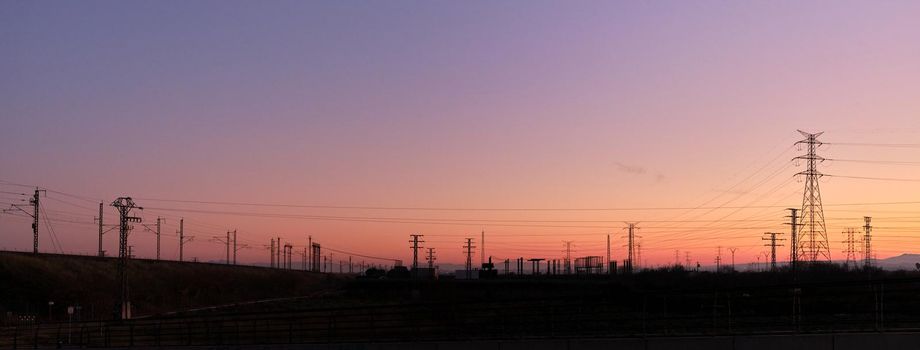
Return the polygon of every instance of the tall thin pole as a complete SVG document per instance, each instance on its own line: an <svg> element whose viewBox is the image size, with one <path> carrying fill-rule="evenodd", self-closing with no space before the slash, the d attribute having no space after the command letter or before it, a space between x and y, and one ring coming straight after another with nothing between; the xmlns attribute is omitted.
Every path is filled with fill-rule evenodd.
<svg viewBox="0 0 920 350"><path fill-rule="evenodd" d="M230 256L231 236L231 231L228 230L226 234L226 264L229 265L231 264Z"/></svg>
<svg viewBox="0 0 920 350"><path fill-rule="evenodd" d="M156 260L160 261L161 255L161 222L162 218L161 217L157 217L156 228Z"/></svg>
<svg viewBox="0 0 920 350"><path fill-rule="evenodd" d="M871 224L871 217L865 215L864 219L865 223L864 230L864 249L865 257L864 266L868 269L871 265L872 261L871 236L872 227Z"/></svg>
<svg viewBox="0 0 920 350"><path fill-rule="evenodd" d="M99 206L99 215L96 219L98 220L98 256L102 257L104 256L103 243L104 228L103 219L103 209L104 203L100 201Z"/></svg>
<svg viewBox="0 0 920 350"><path fill-rule="evenodd" d="M418 249L421 248L418 243L422 243L425 241L420 241L419 238L424 236L419 234L412 234L409 236L413 239L409 241L413 245L410 247L413 251L412 269L415 270L418 268Z"/></svg>
<svg viewBox="0 0 920 350"><path fill-rule="evenodd" d="M737 250L737 248L733 247L729 248L729 249L731 253L731 271L734 272L735 270L735 253Z"/></svg>
<svg viewBox="0 0 920 350"><path fill-rule="evenodd" d="M233 231L233 264L236 265L237 263L237 231L235 228Z"/></svg>
<svg viewBox="0 0 920 350"><path fill-rule="evenodd" d="M612 274L610 261L611 257L610 240L610 234L607 234L606 257L606 263L605 261L607 272L608 274Z"/></svg>
<svg viewBox="0 0 920 350"><path fill-rule="evenodd" d="M179 232L179 260L180 262L184 261L184 258L183 253L185 240L184 235L184 218L180 218Z"/></svg>
<svg viewBox="0 0 920 350"><path fill-rule="evenodd" d="M720 273L721 269L721 259L722 261L721 255L721 251L722 247L720 246L718 246L718 251L717 255L715 259L716 267L716 273Z"/></svg>
<svg viewBox="0 0 920 350"><path fill-rule="evenodd" d="M564 268L565 274L570 274L572 273L571 262L571 245L572 241L564 241L565 247L565 257Z"/></svg>
<svg viewBox="0 0 920 350"><path fill-rule="evenodd" d="M33 222L32 226L33 230L33 253L38 253L39 245L39 236L38 232L39 228L40 198L40 190L36 189L33 197L30 204L32 204L34 213L33 216Z"/></svg>
<svg viewBox="0 0 920 350"><path fill-rule="evenodd" d="M797 221L798 217L797 215L798 209L794 208L787 208L790 212L790 224L789 222L791 237L790 264L794 274L796 273L798 266L798 247L799 243L798 236L798 227L799 225Z"/></svg>
<svg viewBox="0 0 920 350"><path fill-rule="evenodd" d="M481 234L480 248L481 258L480 265L484 264L485 262L485 248L484 229L482 229Z"/></svg>

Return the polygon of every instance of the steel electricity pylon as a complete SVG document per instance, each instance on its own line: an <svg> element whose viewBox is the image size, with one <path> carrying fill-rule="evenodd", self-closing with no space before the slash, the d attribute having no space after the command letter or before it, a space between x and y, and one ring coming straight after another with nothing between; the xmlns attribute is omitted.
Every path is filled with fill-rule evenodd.
<svg viewBox="0 0 920 350"><path fill-rule="evenodd" d="M777 235L781 235L783 233L773 232L767 232L763 234L770 237L768 238L763 236L762 240L769 241L770 243L763 246L769 246L771 249L770 255L771 261L770 260L771 271L776 271L776 247L783 245L781 244L777 244L777 241L781 241L785 239L780 239L776 238Z"/></svg>
<svg viewBox="0 0 920 350"><path fill-rule="evenodd" d="M466 259L465 269L467 276L465 278L470 279L472 275L472 254L475 247L473 244L473 238L466 238L466 242L463 247L465 251Z"/></svg>
<svg viewBox="0 0 920 350"><path fill-rule="evenodd" d="M438 259L437 258L435 254L435 248L429 247L428 250L427 258L428 264L428 268L432 270L434 269L434 261Z"/></svg>
<svg viewBox="0 0 920 350"><path fill-rule="evenodd" d="M419 248L424 248L418 244L425 242L419 239L425 235L419 234L410 234L411 239L409 242L413 244L410 247L413 251L412 270L416 270L418 267L418 252Z"/></svg>
<svg viewBox="0 0 920 350"><path fill-rule="evenodd" d="M823 144L817 138L824 133L809 133L797 130L806 138L795 143L800 146L804 145L807 149L807 154L793 158L797 160L802 160L806 162L806 169L796 174L804 177L805 182L802 205L800 215L802 228L798 234L797 243L798 258L813 263L820 260L830 262L831 258L828 241L819 184L819 179L824 175L817 170L817 163L826 160L817 154L817 148Z"/></svg>
<svg viewBox="0 0 920 350"><path fill-rule="evenodd" d="M846 255L845 265L848 269L852 263L854 267L855 265L857 251L856 248L856 228L848 227L842 233L846 236L843 242L846 248L843 251Z"/></svg>
<svg viewBox="0 0 920 350"><path fill-rule="evenodd" d="M127 269L129 256L128 247L128 238L129 232L132 228L131 223L139 223L143 220L139 217L129 216L131 209L137 209L144 210L136 205L130 197L120 197L110 204L117 209L119 213L119 251L117 271L119 285L117 311L117 319L131 319L131 309L129 295Z"/></svg>
<svg viewBox="0 0 920 350"><path fill-rule="evenodd" d="M871 244L871 234L872 230L871 221L871 217L865 215L864 219L865 223L864 227L864 235L863 239L864 249L864 266L868 269L872 264L872 256L873 256Z"/></svg>
<svg viewBox="0 0 920 350"><path fill-rule="evenodd" d="M626 223L627 225L626 229L628 230L627 237L627 261L624 267L624 271L631 273L636 265L635 262L638 254L636 247L636 236L635 232L637 228L637 223Z"/></svg>

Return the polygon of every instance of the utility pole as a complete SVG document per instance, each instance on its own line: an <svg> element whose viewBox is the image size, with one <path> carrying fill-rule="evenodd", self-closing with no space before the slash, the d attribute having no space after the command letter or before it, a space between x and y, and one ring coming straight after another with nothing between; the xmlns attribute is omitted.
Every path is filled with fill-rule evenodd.
<svg viewBox="0 0 920 350"><path fill-rule="evenodd" d="M156 260L159 261L160 259L161 251L160 247L161 237L161 222L166 220L158 216L155 227L151 228L152 227L146 224L143 224L144 230L153 232L156 236Z"/></svg>
<svg viewBox="0 0 920 350"><path fill-rule="evenodd" d="M790 265L795 275L798 265L798 227L799 225L797 221L798 219L797 213L799 209L793 208L788 208L790 215L788 216L790 219L790 224L789 222L791 236Z"/></svg>
<svg viewBox="0 0 920 350"><path fill-rule="evenodd" d="M228 230L226 234L226 264L229 265L231 264L230 254L231 238L231 231Z"/></svg>
<svg viewBox="0 0 920 350"><path fill-rule="evenodd" d="M39 244L38 231L39 225L40 201L40 192L44 192L45 190L36 189L33 196L29 203L33 205L33 222L32 226L33 230L33 253L38 253Z"/></svg>
<svg viewBox="0 0 920 350"><path fill-rule="evenodd" d="M270 267L273 268L275 267L275 242L274 238L271 238L270 247L269 246L270 252Z"/></svg>
<svg viewBox="0 0 920 350"><path fill-rule="evenodd" d="M729 249L731 253L731 271L734 272L735 270L735 253L737 250L737 248L733 247L729 248Z"/></svg>
<svg viewBox="0 0 920 350"><path fill-rule="evenodd" d="M775 236L783 234L776 232L767 232L763 234L767 236L768 234L769 238L763 237L762 240L769 241L769 244L764 244L764 246L769 246L771 249L770 258L771 256L771 272L776 270L776 246L782 246L782 244L777 244L777 241L781 241L786 239L779 239Z"/></svg>
<svg viewBox="0 0 920 350"><path fill-rule="evenodd" d="M819 184L819 179L824 175L817 170L817 163L826 160L815 152L823 143L816 139L824 132L814 133L808 133L798 130L806 139L799 141L795 145L807 145L807 154L793 158L806 161L806 170L795 174L801 176L805 176L805 185L801 213L803 220L803 240L797 240L799 255L804 256L811 264L821 259L831 263L831 258L828 241Z"/></svg>
<svg viewBox="0 0 920 350"><path fill-rule="evenodd" d="M413 239L409 241L413 245L410 247L413 251L413 255L412 270L416 270L418 267L418 249L424 247L419 246L419 243L424 243L424 241L420 241L419 238L425 236L418 234L412 234L409 236Z"/></svg>
<svg viewBox="0 0 920 350"><path fill-rule="evenodd" d="M472 276L472 252L475 247L473 244L473 238L466 238L466 244L462 247L465 249L466 259L466 265L465 267L467 276L465 277L469 280Z"/></svg>
<svg viewBox="0 0 920 350"><path fill-rule="evenodd" d="M608 232L607 236L606 249L606 262L605 262L608 275L613 274L613 272L611 268L611 258L610 239L610 235Z"/></svg>
<svg viewBox="0 0 920 350"><path fill-rule="evenodd" d="M685 263L688 270L691 269L691 263L690 252L686 251L685 252Z"/></svg>
<svg viewBox="0 0 920 350"><path fill-rule="evenodd" d="M301 253L302 257L302 270L306 271L307 269L308 251L308 247L305 246L303 252Z"/></svg>
<svg viewBox="0 0 920 350"><path fill-rule="evenodd" d="M292 269L292 257L293 247L290 243L286 243L284 247L285 263L285 269Z"/></svg>
<svg viewBox="0 0 920 350"><path fill-rule="evenodd" d="M231 262L231 235L232 231L228 230L226 233L226 239L219 236L213 236L212 241L216 241L225 244L226 252L225 264L230 266Z"/></svg>
<svg viewBox="0 0 920 350"><path fill-rule="evenodd" d="M32 217L33 219L32 227L33 235L33 253L37 255L39 246L39 237L38 233L39 227L40 203L40 193L43 192L47 195L46 191L41 189L36 188L33 197L29 199L29 204L32 208L32 213L23 208L23 205L17 204L12 204L10 209L4 210L4 212L11 211L14 209L18 210Z"/></svg>
<svg viewBox="0 0 920 350"><path fill-rule="evenodd" d="M433 272L434 266L434 262L436 259L434 251L436 249L434 248L429 247L428 250L427 258L428 264L428 268L432 270Z"/></svg>
<svg viewBox="0 0 920 350"><path fill-rule="evenodd" d="M865 223L864 228L864 236L863 240L864 242L864 246L865 260L864 265L866 269L870 268L872 264L871 234L872 229L871 222L871 217L865 215L864 219Z"/></svg>
<svg viewBox="0 0 920 350"><path fill-rule="evenodd" d="M716 273L720 273L721 271L721 246L718 246L718 251L717 255L715 259L716 267Z"/></svg>
<svg viewBox="0 0 920 350"><path fill-rule="evenodd" d="M99 202L99 216L94 219L98 222L98 257L104 257L103 242L104 229L103 216L103 210L104 202Z"/></svg>
<svg viewBox="0 0 920 350"><path fill-rule="evenodd" d="M313 250L312 235L308 235L308 245L309 249L308 254L308 259L310 262L309 267L310 265L309 270L312 271L314 270L313 265L313 256L312 258Z"/></svg>
<svg viewBox="0 0 920 350"><path fill-rule="evenodd" d="M484 227L481 232L480 251L481 258L480 265L481 267L485 262L485 250Z"/></svg>
<svg viewBox="0 0 920 350"><path fill-rule="evenodd" d="M161 224L162 218L158 216L157 218L156 227L156 260L159 261L161 257Z"/></svg>
<svg viewBox="0 0 920 350"><path fill-rule="evenodd" d="M238 252L237 243L237 229L234 229L232 238L233 242L233 255L232 264L235 265L237 264L237 250Z"/></svg>
<svg viewBox="0 0 920 350"><path fill-rule="evenodd" d="M194 236L186 237L184 235L184 218L180 218L180 223L178 232L179 236L179 260L180 262L184 261L184 245L194 239Z"/></svg>
<svg viewBox="0 0 920 350"><path fill-rule="evenodd" d="M119 254L117 270L119 284L118 301L117 309L120 310L117 319L123 320L131 318L128 283L127 268L129 258L128 245L128 234L132 227L128 223L139 223L143 220L139 217L129 216L130 211L135 208L142 210L144 208L136 206L131 197L120 197L110 204L117 209L120 215L119 234Z"/></svg>
<svg viewBox="0 0 920 350"><path fill-rule="evenodd" d="M641 241L636 243L636 254L637 268L638 268L640 272L643 265L642 262L642 246Z"/></svg>
<svg viewBox="0 0 920 350"><path fill-rule="evenodd" d="M320 262L320 258L322 254L321 249L321 244L311 241L311 265L310 270L316 272L322 272Z"/></svg>

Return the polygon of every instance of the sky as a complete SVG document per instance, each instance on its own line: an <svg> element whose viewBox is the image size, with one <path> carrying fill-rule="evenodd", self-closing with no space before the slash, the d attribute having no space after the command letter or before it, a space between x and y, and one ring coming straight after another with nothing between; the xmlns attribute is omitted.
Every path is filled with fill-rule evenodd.
<svg viewBox="0 0 920 350"><path fill-rule="evenodd" d="M207 261L224 260L225 250L215 237L237 229L243 263L267 262L270 237L280 237L300 250L310 238L334 250L331 262L361 255L410 261L409 234L424 234L424 248L435 248L439 263L463 263L463 238L478 238L486 231L486 254L498 260L521 257L562 258L564 241L572 241L573 256L604 255L610 233L613 260L624 259L624 222L638 222L643 266L687 261L712 264L721 246L724 262L733 247L739 264L764 261L763 232L787 232L785 207L801 207L804 183L793 176L805 166L791 159L804 153L793 144L802 138L796 129L823 133L820 154L832 160L820 163L822 192L832 259L846 259L843 231L873 215L875 255L880 258L920 251L920 204L870 204L919 201L920 119L920 3L909 1L644 1L463 1L80 1L3 1L0 10L0 206L18 203L37 186L48 189L40 250L92 255L96 251L98 203L133 196L147 225L163 217L162 257L176 259L178 220L184 218L186 234L196 238L186 246L186 257ZM30 218L11 212L0 215L0 249L31 250ZM155 255L155 235L136 224L129 242L139 258ZM118 235L108 233L103 248L115 253ZM105 224L115 223L115 209L105 206Z"/></svg>

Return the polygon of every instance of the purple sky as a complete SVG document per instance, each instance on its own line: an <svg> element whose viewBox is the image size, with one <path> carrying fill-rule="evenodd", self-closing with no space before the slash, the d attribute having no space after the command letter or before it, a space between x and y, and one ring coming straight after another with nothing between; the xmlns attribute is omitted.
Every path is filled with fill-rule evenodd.
<svg viewBox="0 0 920 350"><path fill-rule="evenodd" d="M487 207L619 207L696 205L724 190L779 154L784 162L799 153L786 149L799 138L796 129L827 131L825 142L915 143L920 132L920 3L913 1L765 1L541 2L161 1L5 1L0 4L0 180L42 186L110 201L116 196L253 202L398 206ZM459 237L480 228L407 224L247 219L215 215L199 219L214 227L238 227L251 241L263 244L279 232L294 241L309 232L340 248L406 257L405 237L412 232L443 236L444 260L459 260ZM915 199L920 192L916 183L868 183L834 179L823 185L828 203ZM707 262L717 243L692 235L690 243L674 245L682 233L662 232L659 238L651 228L645 236L651 259L672 259L674 249L696 250ZM827 157L917 161L919 152L834 148L827 149ZM26 223L4 217L0 219L0 247L24 250L32 245ZM892 177L918 177L914 168L836 165L827 172ZM93 227L58 228L66 250L93 252ZM745 247L745 259L751 261L761 250L758 230L726 233L718 241ZM748 192L734 204L748 204L773 186L753 179L738 186ZM551 219L635 219L618 213L552 213ZM519 254L558 252L560 237L542 237ZM220 258L220 250L202 243L194 254L204 259ZM485 213L468 216L531 220L540 215ZM465 213L387 213L457 219ZM773 197L783 205L796 206L801 197ZM92 222L93 211L62 207ZM529 229L506 227L492 230L515 236ZM776 179L787 180L800 168L790 165ZM778 189L791 194L802 184L792 181ZM648 213L640 218L664 219L675 213ZM255 261L264 253L252 249L247 258ZM828 223L834 235L846 224ZM891 248L880 255L920 248L912 248ZM505 256L519 253L510 241ZM715 212L703 217L717 219L729 212ZM767 167L763 176L787 163ZM364 212L340 212L344 215L372 215ZM610 224L617 236L622 223ZM194 213L167 213L192 218ZM149 239L138 244L149 250Z"/></svg>

